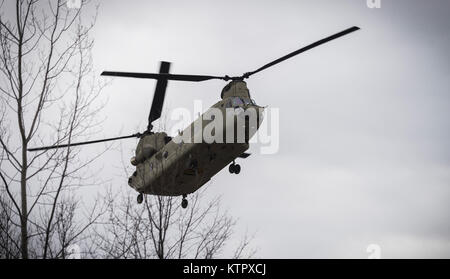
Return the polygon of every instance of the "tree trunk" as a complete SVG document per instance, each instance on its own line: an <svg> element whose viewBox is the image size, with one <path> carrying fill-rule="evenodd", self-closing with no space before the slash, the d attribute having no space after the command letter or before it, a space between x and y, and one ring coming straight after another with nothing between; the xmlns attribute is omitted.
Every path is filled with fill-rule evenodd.
<svg viewBox="0 0 450 279"><path fill-rule="evenodd" d="M22 147L22 159L21 182L21 214L20 218L21 224L21 253L23 259L28 259L28 232L27 228L28 218L27 195L27 187L26 189L27 183L27 143L25 142Z"/></svg>

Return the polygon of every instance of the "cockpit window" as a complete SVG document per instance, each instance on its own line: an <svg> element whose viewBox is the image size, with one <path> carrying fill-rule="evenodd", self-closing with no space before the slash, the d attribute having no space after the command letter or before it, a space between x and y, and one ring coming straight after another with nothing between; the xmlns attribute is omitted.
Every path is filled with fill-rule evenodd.
<svg viewBox="0 0 450 279"><path fill-rule="evenodd" d="M231 107L233 108L238 107L245 105L254 105L255 103L252 99L245 97L232 97L230 101L229 99L224 106L228 108Z"/></svg>
<svg viewBox="0 0 450 279"><path fill-rule="evenodd" d="M241 106L244 104L242 100L238 97L233 97L231 100L232 107L236 107Z"/></svg>
<svg viewBox="0 0 450 279"><path fill-rule="evenodd" d="M249 105L254 104L253 100L249 98L242 98L242 100L245 105Z"/></svg>

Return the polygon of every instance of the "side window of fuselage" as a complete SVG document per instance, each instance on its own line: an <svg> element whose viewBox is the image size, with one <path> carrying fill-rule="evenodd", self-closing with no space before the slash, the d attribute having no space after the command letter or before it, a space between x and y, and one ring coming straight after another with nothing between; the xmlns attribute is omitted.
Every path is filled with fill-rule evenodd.
<svg viewBox="0 0 450 279"><path fill-rule="evenodd" d="M233 97L231 98L225 102L225 107L228 108L232 108L239 107L245 105L253 105L256 103L251 99L246 97L240 98L242 97Z"/></svg>
<svg viewBox="0 0 450 279"><path fill-rule="evenodd" d="M249 98L242 98L242 102L243 101L245 105L250 105L254 104L253 100Z"/></svg>
<svg viewBox="0 0 450 279"><path fill-rule="evenodd" d="M240 99L242 98L237 97L233 97L231 100L232 107L238 107L243 105L244 104L242 100Z"/></svg>

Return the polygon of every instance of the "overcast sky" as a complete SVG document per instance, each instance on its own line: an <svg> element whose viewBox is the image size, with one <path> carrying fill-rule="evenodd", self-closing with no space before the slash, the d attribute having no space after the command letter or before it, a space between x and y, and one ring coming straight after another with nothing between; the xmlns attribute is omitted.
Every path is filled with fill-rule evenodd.
<svg viewBox="0 0 450 279"><path fill-rule="evenodd" d="M252 156L239 162L242 168L241 175L231 175L224 169L206 185L208 196L223 195L223 206L240 221L236 231L256 233L254 244L258 249L257 257L278 258L367 258L367 245L374 243L380 246L382 258L403 257L450 257L450 53L450 1L381 0L381 9L368 9L366 0L292 1L138 1L102 0L93 36L96 42L93 55L96 71L108 70L157 72L160 59L173 62L171 72L180 73L224 75L236 75L253 70L274 59L305 45L355 25L361 27L360 31L314 49L254 76L247 83L257 104L280 109L280 150L274 155L260 155L258 146L251 147ZM108 117L99 136L111 136L144 131L155 84L153 80L114 79L113 83L102 92L110 100L102 113ZM165 104L167 109L183 107L193 110L193 100L203 100L205 107L218 102L224 81L209 81L202 83L169 82ZM102 175L113 179L113 187L128 187L125 179L117 173L120 157L117 152L111 152L104 157ZM125 158L131 157L137 140L122 141Z"/></svg>

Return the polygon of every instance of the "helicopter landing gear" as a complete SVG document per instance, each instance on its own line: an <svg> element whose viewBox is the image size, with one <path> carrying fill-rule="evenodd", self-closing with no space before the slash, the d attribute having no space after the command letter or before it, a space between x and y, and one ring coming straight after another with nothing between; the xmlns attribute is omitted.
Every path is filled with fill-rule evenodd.
<svg viewBox="0 0 450 279"><path fill-rule="evenodd" d="M230 173L239 174L241 170L241 168L239 164L235 164L234 161L229 167L229 171Z"/></svg>
<svg viewBox="0 0 450 279"><path fill-rule="evenodd" d="M137 197L137 203L140 204L143 202L143 195L141 192Z"/></svg>
<svg viewBox="0 0 450 279"><path fill-rule="evenodd" d="M187 195L183 195L183 197L181 205L183 209L187 208L188 204L188 200L186 199Z"/></svg>

